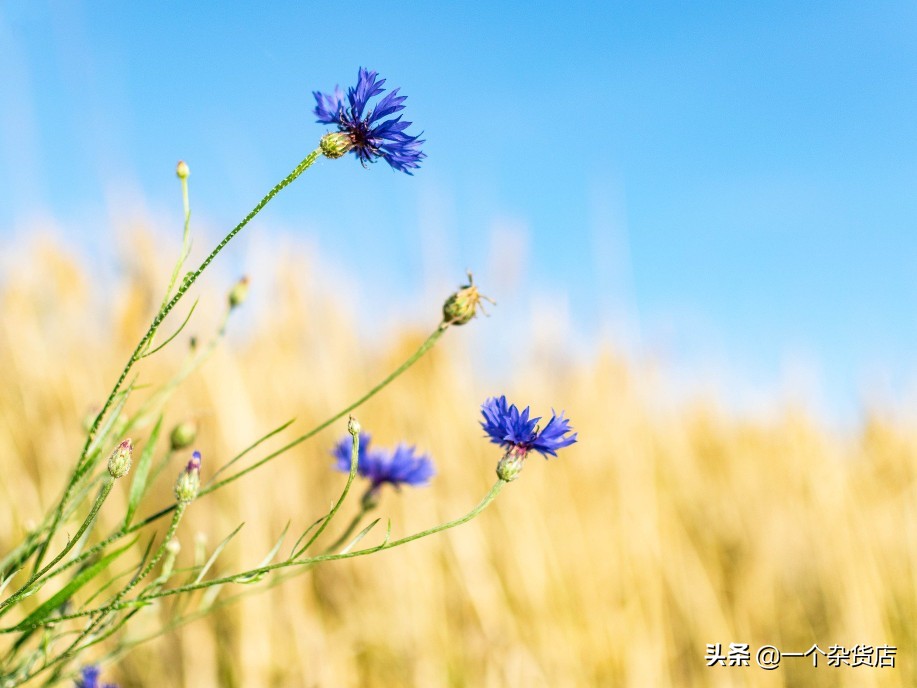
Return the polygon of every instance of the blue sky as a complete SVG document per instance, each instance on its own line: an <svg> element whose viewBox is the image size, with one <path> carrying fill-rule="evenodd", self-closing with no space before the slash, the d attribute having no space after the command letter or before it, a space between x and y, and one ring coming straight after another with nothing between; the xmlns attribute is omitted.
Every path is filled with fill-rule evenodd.
<svg viewBox="0 0 917 688"><path fill-rule="evenodd" d="M53 2L14 0L0 4L0 236L26 231L35 218L52 216L76 243L94 244L114 205L136 202L172 220L178 215L173 165L181 157L191 164L195 213L216 230L230 227L314 145L324 129L313 122L311 91L351 85L361 64L379 71L408 96L408 116L425 134L428 158L413 179L378 165L366 171L351 160L321 163L273 204L263 224L300 232L383 294L409 295L433 283L456 284L467 265L496 287L503 313L566 302L578 341L608 336L638 355L660 355L691 381L721 375L724 386L771 390L787 371L809 370L829 412L848 416L876 384L903 395L916 377L917 330L917 5L911 2L629 3L386 3L340 6L285 2L231 6L206 3Z"/></svg>

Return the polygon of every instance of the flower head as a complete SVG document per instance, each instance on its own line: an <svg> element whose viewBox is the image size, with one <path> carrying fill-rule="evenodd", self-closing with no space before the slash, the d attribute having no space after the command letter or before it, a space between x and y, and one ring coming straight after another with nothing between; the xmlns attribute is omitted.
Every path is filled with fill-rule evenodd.
<svg viewBox="0 0 917 688"><path fill-rule="evenodd" d="M87 665L81 671L81 677L75 681L75 688L99 688L98 679L100 672L100 668L96 665ZM107 683L100 688L118 688L117 684Z"/></svg>
<svg viewBox="0 0 917 688"><path fill-rule="evenodd" d="M530 418L530 410L527 406L521 413L514 404L508 404L505 396L488 398L482 405L482 412L484 420L481 424L487 436L495 443L524 457L531 450L539 452L546 458L557 455L556 450L569 446L577 441L577 433L567 436L572 430L569 420L565 418L563 412L558 416L552 412L552 417L544 428L539 430L538 423L542 417Z"/></svg>
<svg viewBox="0 0 917 688"><path fill-rule="evenodd" d="M329 157L339 157L349 150L355 154L363 164L375 162L379 158L385 159L393 169L411 174L410 170L418 168L422 159L426 157L420 147L425 141L404 132L412 123L401 120L402 114L390 120L385 118L404 109L405 96L398 95L399 89L394 89L367 111L370 98L383 94L385 79L378 79L378 73L360 67L357 85L348 89L346 94L337 86L332 94L313 92L317 104L314 110L319 123L336 125L339 132L326 135L322 141L322 150Z"/></svg>
<svg viewBox="0 0 917 688"><path fill-rule="evenodd" d="M415 447L402 443L391 452L380 449L370 449L371 437L361 431L357 470L360 476L371 481L370 490L377 490L383 483L389 483L397 488L404 484L415 486L426 484L434 474L433 464L428 456L417 453ZM352 438L346 437L337 444L332 452L336 459L336 469L347 472L350 468Z"/></svg>

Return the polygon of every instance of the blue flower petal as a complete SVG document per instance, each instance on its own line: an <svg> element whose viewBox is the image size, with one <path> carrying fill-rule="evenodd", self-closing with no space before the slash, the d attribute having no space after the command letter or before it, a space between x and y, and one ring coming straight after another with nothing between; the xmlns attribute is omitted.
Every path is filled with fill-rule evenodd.
<svg viewBox="0 0 917 688"><path fill-rule="evenodd" d="M385 79L378 79L378 73L361 67L358 72L357 86L347 89L345 104L344 93L337 87L332 95L313 92L317 104L314 111L320 123L337 125L338 131L349 136L352 146L351 151L364 165L383 159L395 170L411 174L410 170L419 168L421 162L426 156L420 148L425 141L416 136L407 135L404 130L412 124L401 120L401 115L393 119L385 120L385 118L403 110L406 96L399 95L399 89L394 89L378 102L372 112L365 114L370 100L384 92Z"/></svg>

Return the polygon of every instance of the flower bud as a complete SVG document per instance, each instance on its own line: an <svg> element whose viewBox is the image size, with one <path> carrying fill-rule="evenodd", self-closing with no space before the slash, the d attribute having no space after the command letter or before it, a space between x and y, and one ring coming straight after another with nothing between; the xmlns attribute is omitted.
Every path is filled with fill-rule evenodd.
<svg viewBox="0 0 917 688"><path fill-rule="evenodd" d="M192 421L184 421L174 427L170 435L170 445L173 451L177 451L185 448L191 445L195 441L197 434L197 425Z"/></svg>
<svg viewBox="0 0 917 688"><path fill-rule="evenodd" d="M186 467L179 476L175 486L175 495L178 501L183 504L187 504L194 500L197 495L200 485L200 476L201 456L200 452L196 451L193 454Z"/></svg>
<svg viewBox="0 0 917 688"><path fill-rule="evenodd" d="M354 145L352 140L348 134L341 132L331 132L323 136L320 141L320 148L325 157L332 159L340 158L353 148Z"/></svg>
<svg viewBox="0 0 917 688"><path fill-rule="evenodd" d="M518 447L511 447L499 461L496 470L498 478L506 482L510 482L516 479L524 466L526 455L524 450L520 451Z"/></svg>
<svg viewBox="0 0 917 688"><path fill-rule="evenodd" d="M176 168L176 173L179 178L183 180L188 178L190 171L188 165L183 161L179 161Z"/></svg>
<svg viewBox="0 0 917 688"><path fill-rule="evenodd" d="M235 308L242 304L247 297L249 288L249 281L248 277L242 277L233 287L230 291L228 297L230 308Z"/></svg>
<svg viewBox="0 0 917 688"><path fill-rule="evenodd" d="M463 325L468 323L476 314L479 307L483 313L482 299L494 303L492 299L481 294L473 282L473 276L468 272L469 283L450 296L443 305L443 325Z"/></svg>
<svg viewBox="0 0 917 688"><path fill-rule="evenodd" d="M108 460L108 472L115 479L120 478L127 474L131 468L133 447L131 439L128 438L121 442L115 449L110 456Z"/></svg>
<svg viewBox="0 0 917 688"><path fill-rule="evenodd" d="M353 436L358 436L362 430L361 425L354 416L349 416L347 427L348 432Z"/></svg>

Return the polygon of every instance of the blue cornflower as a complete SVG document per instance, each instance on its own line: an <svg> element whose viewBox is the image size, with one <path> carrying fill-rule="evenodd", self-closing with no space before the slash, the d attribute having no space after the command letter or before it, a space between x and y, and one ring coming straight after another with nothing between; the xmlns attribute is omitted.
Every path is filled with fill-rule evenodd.
<svg viewBox="0 0 917 688"><path fill-rule="evenodd" d="M404 484L415 486L426 484L435 473L431 459L427 455L416 453L416 448L403 443L398 445L392 452L370 448L371 436L361 431L357 470L360 476L370 480L370 491L377 491L383 483L389 483L397 488ZM349 436L342 439L335 447L332 452L336 459L336 469L346 472L350 470L352 438Z"/></svg>
<svg viewBox="0 0 917 688"><path fill-rule="evenodd" d="M539 452L546 458L557 455L556 450L569 446L577 441L577 433L567 436L572 429L563 412L558 417L552 410L552 417L544 428L539 431L538 424L542 417L530 418L530 410L527 406L521 413L516 406L508 404L505 396L488 398L482 405L482 412L484 419L481 425L492 442L500 445L523 458L531 450Z"/></svg>
<svg viewBox="0 0 917 688"><path fill-rule="evenodd" d="M384 92L385 79L378 79L378 73L360 67L357 85L348 89L346 94L337 86L332 94L313 92L317 104L314 111L320 123L337 125L339 135L328 135L322 139L322 149L328 157L339 157L349 150L355 154L363 164L375 162L379 158L385 159L393 169L411 174L410 170L418 168L425 155L421 150L421 145L426 142L417 136L410 136L405 131L412 123L401 120L402 114L390 120L385 118L404 109L405 96L398 95L399 89L394 89L378 102L373 109L365 112L370 99Z"/></svg>
<svg viewBox="0 0 917 688"><path fill-rule="evenodd" d="M81 678L76 680L75 684L75 688L99 688L98 679L100 672L100 668L96 665L87 665L81 671ZM118 688L117 684L107 683L100 688Z"/></svg>

